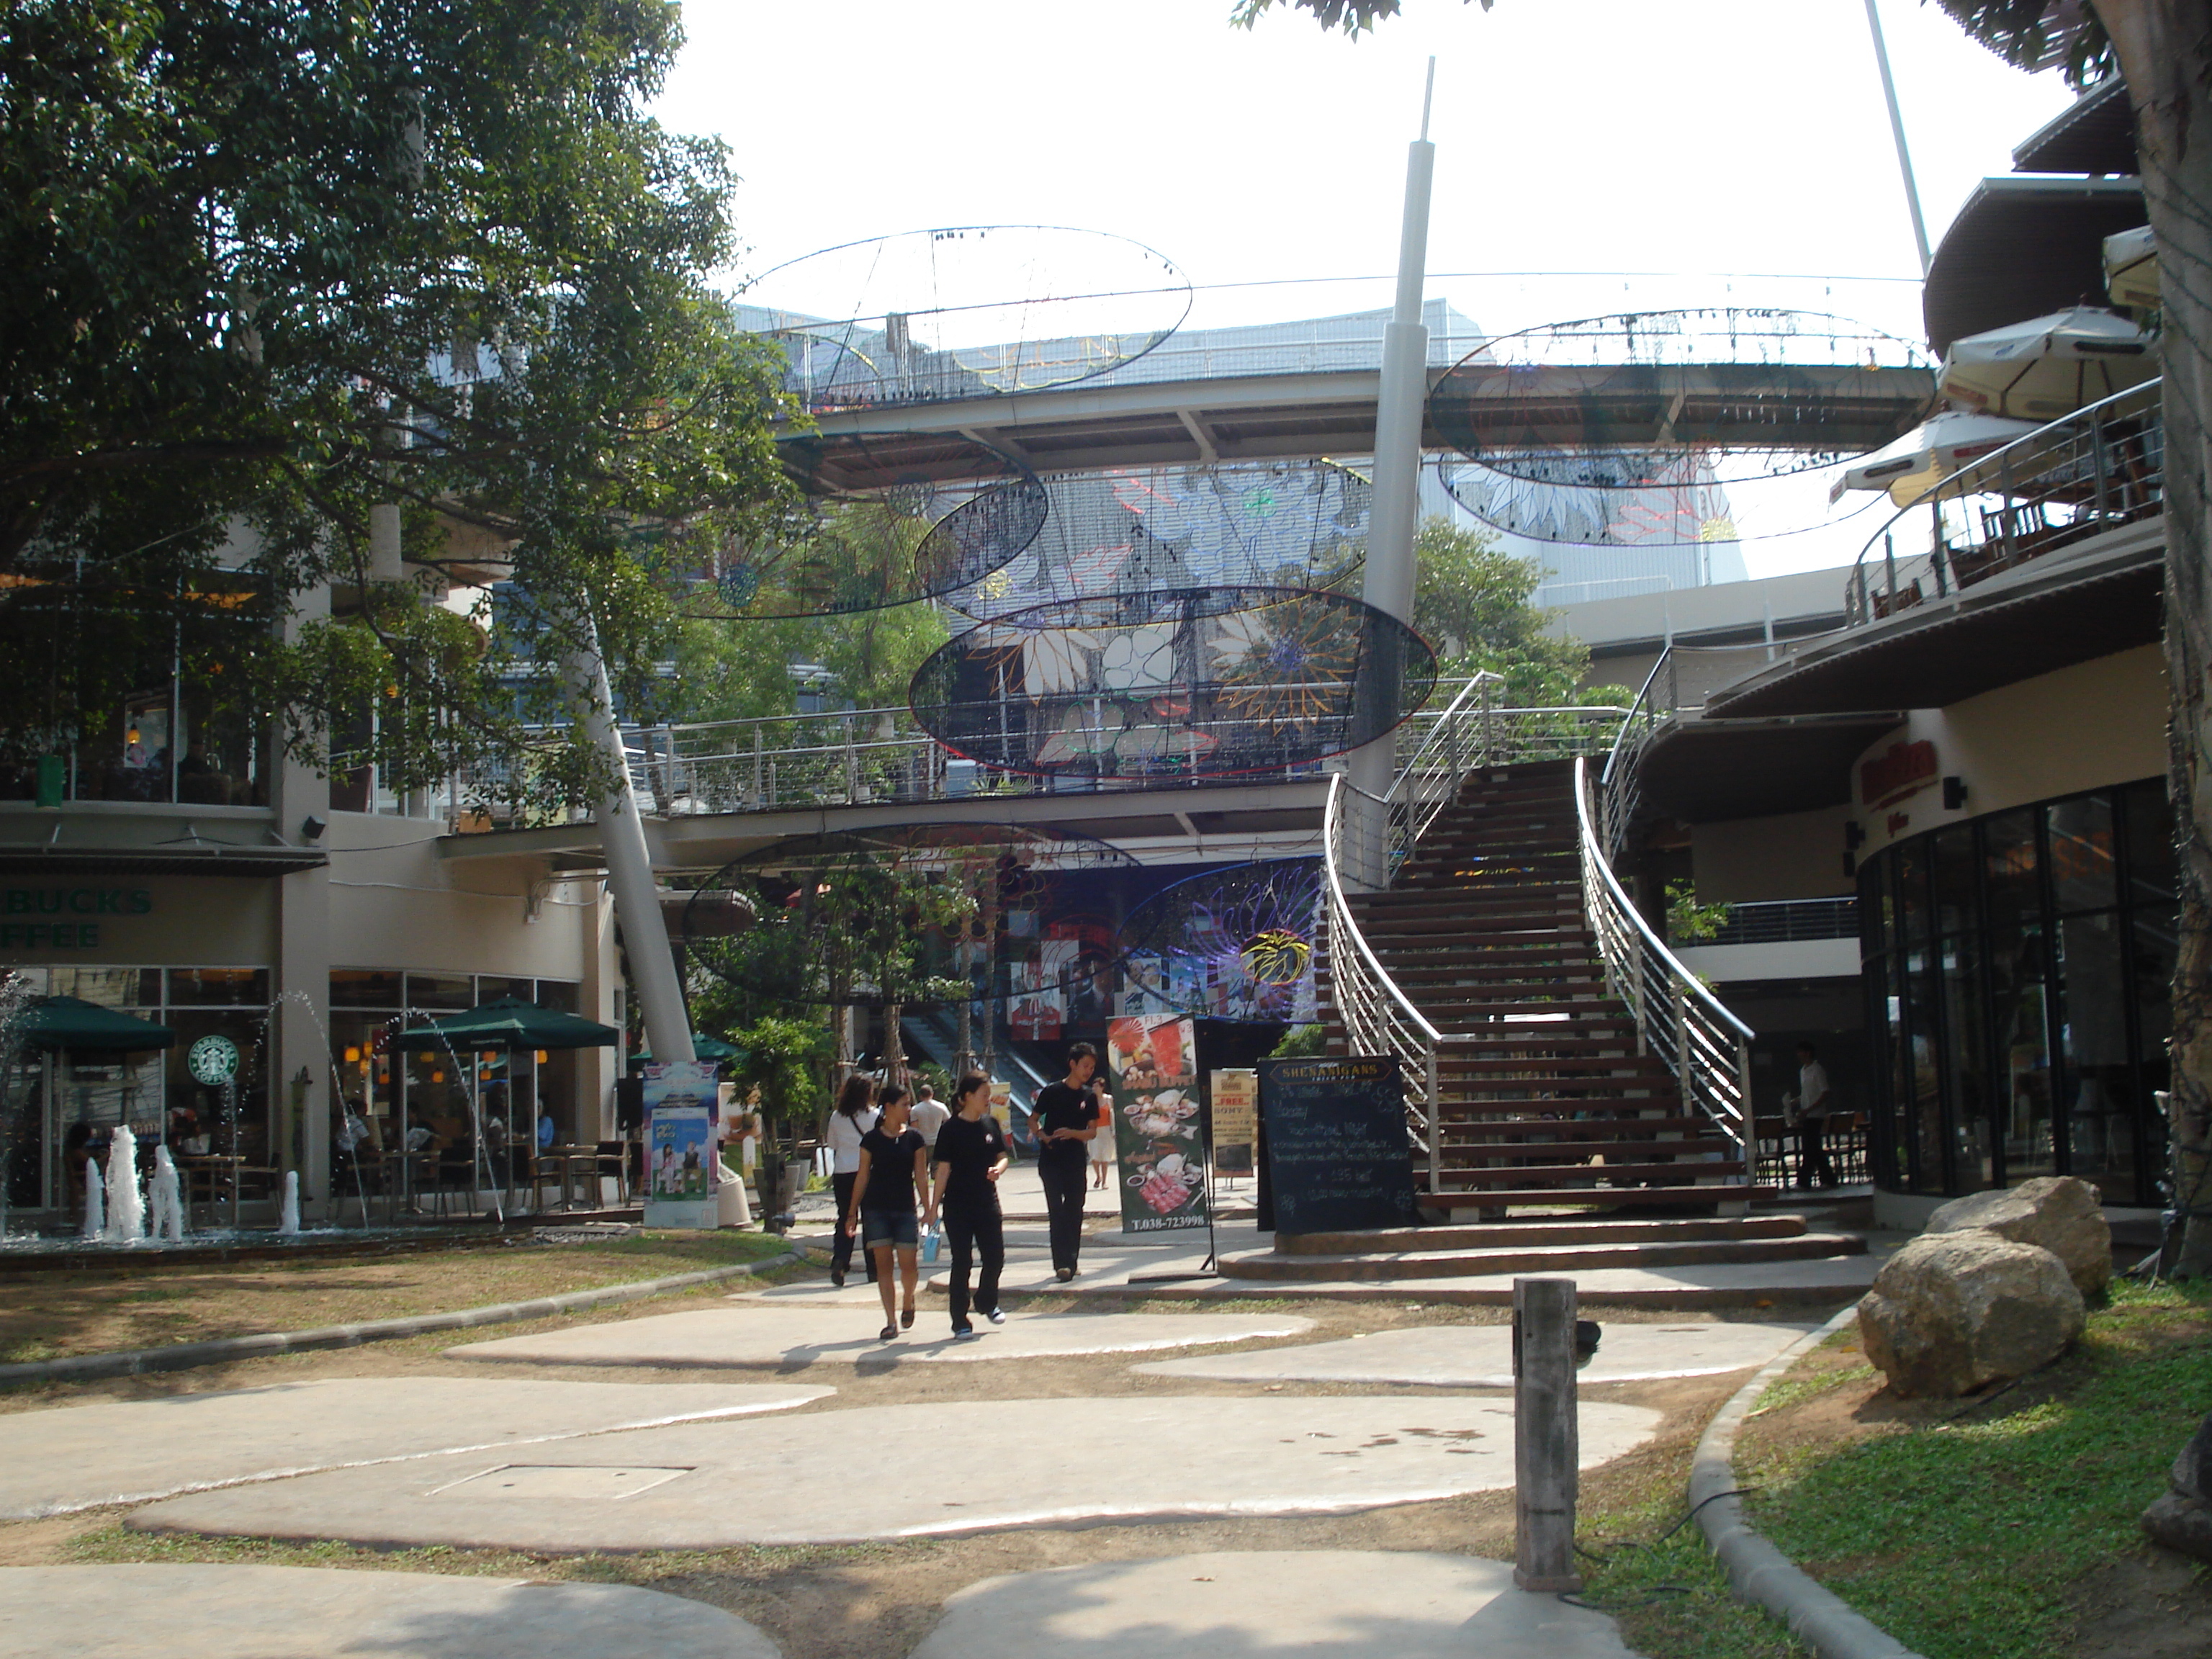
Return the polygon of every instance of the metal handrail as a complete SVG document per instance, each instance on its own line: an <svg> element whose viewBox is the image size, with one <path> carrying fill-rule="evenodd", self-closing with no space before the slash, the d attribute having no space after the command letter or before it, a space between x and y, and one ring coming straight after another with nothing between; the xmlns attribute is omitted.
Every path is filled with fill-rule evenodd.
<svg viewBox="0 0 2212 1659"><path fill-rule="evenodd" d="M2144 518L2163 501L2162 425L2158 419L2161 376L2113 393L1970 460L1933 484L1883 522L1863 548L1845 583L1846 626L1857 626L1923 602L1923 575L1931 580L1937 599L1960 591L1995 571L2026 562L2081 534ZM2006 502L1954 544L1945 535L1943 508L1981 495L1996 495ZM1932 517L1929 550L1899 560L1895 549L1896 526L1925 508ZM2108 420L2142 416L2148 424L2115 441L2105 430ZM1878 553L1884 576L1879 592L1869 583L1868 566ZM2130 453L2142 465L2136 471L2115 465ZM2024 531L2023 521L2032 511L2039 522ZM2066 518L2052 522L2056 507L2068 508Z"/></svg>
<svg viewBox="0 0 2212 1659"><path fill-rule="evenodd" d="M1638 909L1616 877L1601 842L1593 812L1587 762L1577 757L1574 779L1585 908L1598 939L1610 993L1627 1004L1636 1021L1640 1052L1656 1052L1673 1073L1685 1104L1705 1114L1733 1144L1749 1176L1748 1148L1753 1137L1749 1046L1753 1031L1730 1012L1681 963Z"/></svg>
<svg viewBox="0 0 2212 1659"><path fill-rule="evenodd" d="M1324 816L1325 946L1333 1005L1352 1054L1396 1056L1406 1086L1409 1133L1414 1147L1426 1158L1432 1192L1441 1183L1441 1135L1437 1133L1438 1054L1443 1037L1382 965L1352 916L1340 878L1352 818L1380 819L1379 810L1369 815L1346 810L1354 796L1378 810L1385 805L1356 789L1342 772L1330 775Z"/></svg>

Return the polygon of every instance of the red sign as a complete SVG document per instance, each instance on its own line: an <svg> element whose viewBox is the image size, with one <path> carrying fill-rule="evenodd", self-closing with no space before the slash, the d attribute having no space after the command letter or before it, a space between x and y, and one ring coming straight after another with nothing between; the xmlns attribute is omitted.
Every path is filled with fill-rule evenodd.
<svg viewBox="0 0 2212 1659"><path fill-rule="evenodd" d="M1925 787L1935 780L1940 769L1934 743L1923 739L1914 743L1894 743L1883 753L1860 764L1860 792L1862 801L1869 808L1886 806Z"/></svg>

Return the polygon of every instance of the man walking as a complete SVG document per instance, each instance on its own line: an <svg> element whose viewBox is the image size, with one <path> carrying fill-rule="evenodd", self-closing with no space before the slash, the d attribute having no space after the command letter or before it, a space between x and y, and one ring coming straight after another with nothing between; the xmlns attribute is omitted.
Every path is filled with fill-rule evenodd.
<svg viewBox="0 0 2212 1659"><path fill-rule="evenodd" d="M1097 1051L1089 1042L1076 1042L1068 1050L1066 1079L1037 1092L1035 1105L1039 1176L1047 1204L1053 1263L1057 1280L1065 1283L1077 1276L1088 1174L1089 1143L1097 1133L1101 1103L1091 1082L1097 1068Z"/></svg>
<svg viewBox="0 0 2212 1659"><path fill-rule="evenodd" d="M1800 1089L1795 1096L1788 1097L1793 1106L1799 1132L1800 1151L1795 1185L1801 1189L1832 1188L1838 1183L1823 1141L1825 1122L1831 1109L1831 1091L1827 1074L1817 1058L1814 1044L1802 1040L1796 1047L1800 1066Z"/></svg>
<svg viewBox="0 0 2212 1659"><path fill-rule="evenodd" d="M917 1096L910 1112L910 1127L922 1135L926 1147L933 1149L940 1129L951 1115L951 1109L934 1097L933 1085L927 1082L919 1085Z"/></svg>

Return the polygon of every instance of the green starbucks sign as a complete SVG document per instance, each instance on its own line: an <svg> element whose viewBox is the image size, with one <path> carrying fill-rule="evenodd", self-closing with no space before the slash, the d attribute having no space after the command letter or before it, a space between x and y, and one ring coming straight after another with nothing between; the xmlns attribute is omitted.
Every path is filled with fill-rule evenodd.
<svg viewBox="0 0 2212 1659"><path fill-rule="evenodd" d="M237 1075L240 1059L238 1047L228 1038L220 1035L209 1035L196 1041L188 1050L187 1063L191 1078L204 1085L218 1086L231 1083Z"/></svg>

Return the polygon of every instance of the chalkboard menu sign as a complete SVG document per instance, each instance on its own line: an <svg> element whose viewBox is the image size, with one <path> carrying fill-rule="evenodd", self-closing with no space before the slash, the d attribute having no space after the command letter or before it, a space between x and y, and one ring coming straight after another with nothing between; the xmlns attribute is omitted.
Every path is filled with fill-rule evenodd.
<svg viewBox="0 0 2212 1659"><path fill-rule="evenodd" d="M1261 1060L1258 1065L1261 1115L1275 1230L1288 1234L1410 1225L1417 1221L1411 1153L1398 1060L1394 1056Z"/></svg>

